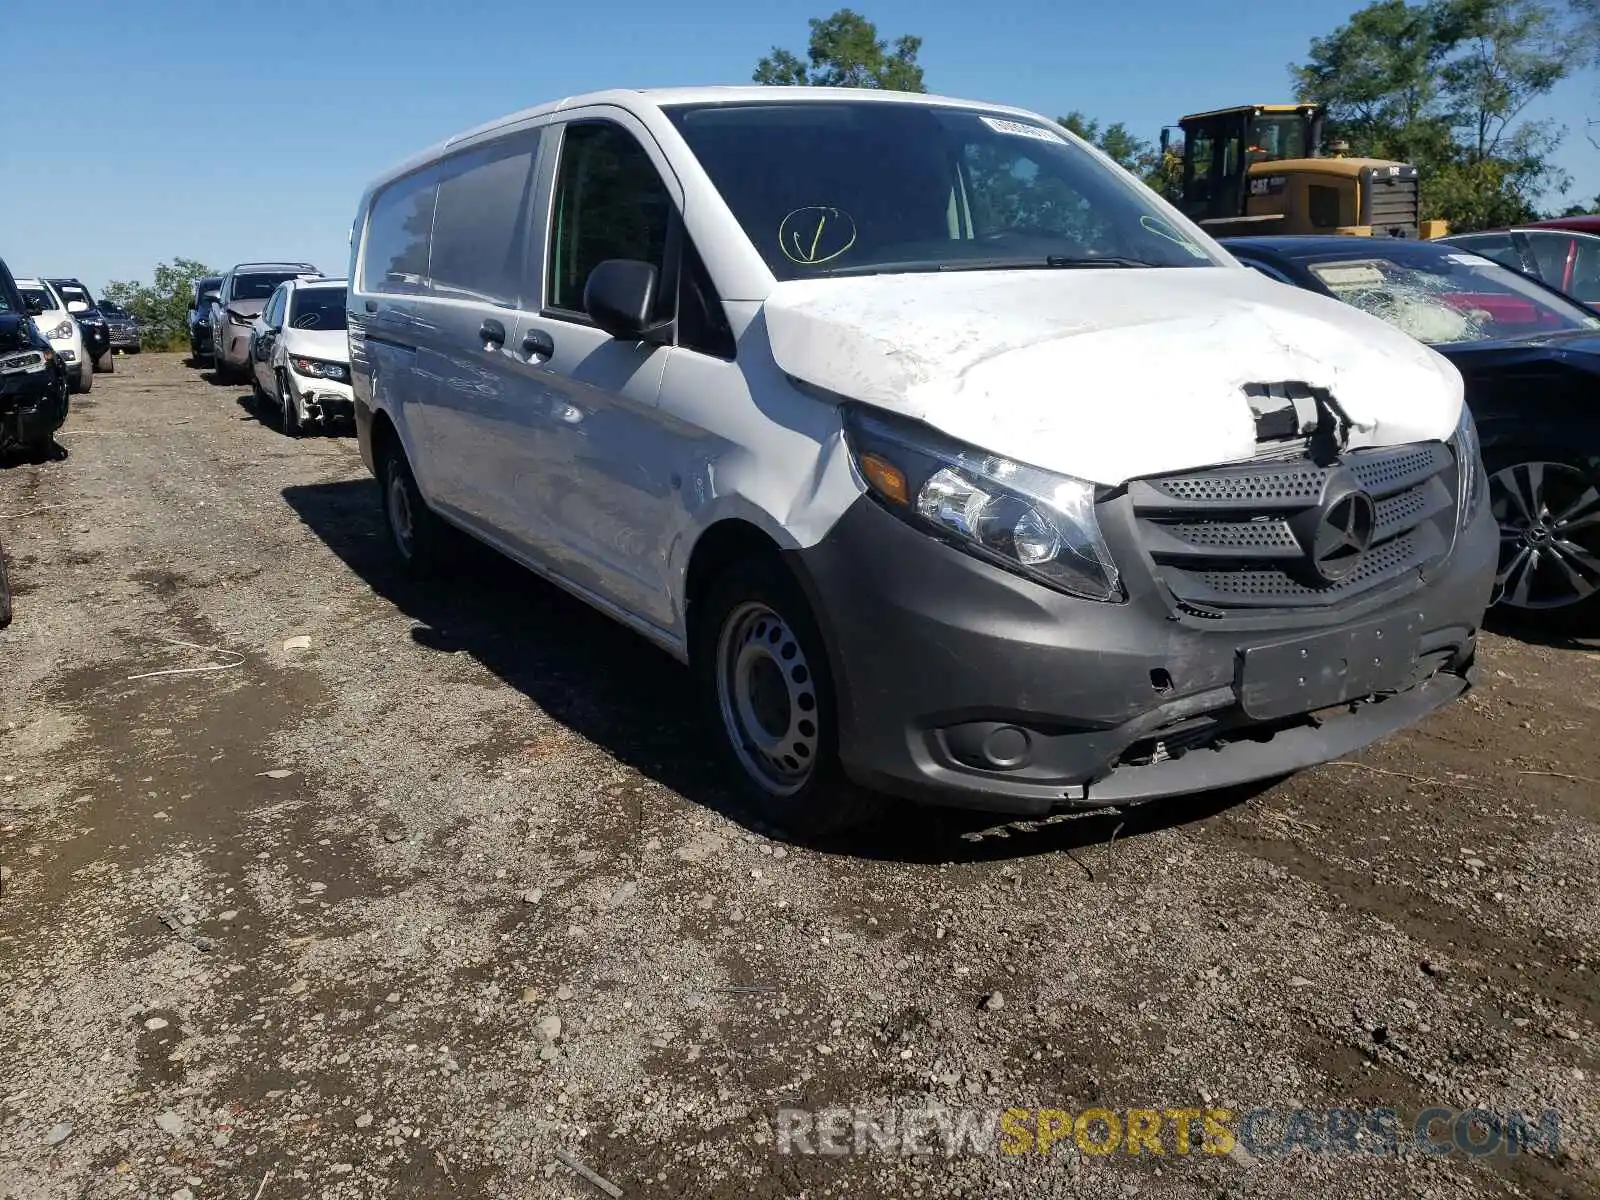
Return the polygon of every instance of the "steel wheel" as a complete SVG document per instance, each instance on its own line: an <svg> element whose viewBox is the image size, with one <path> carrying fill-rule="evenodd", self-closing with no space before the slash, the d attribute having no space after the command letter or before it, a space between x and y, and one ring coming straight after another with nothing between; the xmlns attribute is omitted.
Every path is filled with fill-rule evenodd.
<svg viewBox="0 0 1600 1200"><path fill-rule="evenodd" d="M1500 564L1496 582L1501 605L1529 611L1562 609L1583 602L1600 591L1600 493L1586 472L1565 462L1527 461L1505 467L1489 476L1491 506L1500 530Z"/></svg>
<svg viewBox="0 0 1600 1200"><path fill-rule="evenodd" d="M748 601L733 609L721 626L714 659L718 706L727 737L747 775L764 790L778 797L792 796L803 789L811 777L818 754L819 734L815 680L799 638L780 614L763 603Z"/></svg>
<svg viewBox="0 0 1600 1200"><path fill-rule="evenodd" d="M391 465L388 481L386 507L394 541L403 558L409 563L415 556L415 515L412 510L410 494L403 471Z"/></svg>

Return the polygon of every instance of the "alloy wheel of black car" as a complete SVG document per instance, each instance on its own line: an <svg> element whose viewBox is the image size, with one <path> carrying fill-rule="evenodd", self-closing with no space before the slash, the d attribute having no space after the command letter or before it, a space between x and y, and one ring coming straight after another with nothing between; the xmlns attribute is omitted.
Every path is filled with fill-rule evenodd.
<svg viewBox="0 0 1600 1200"><path fill-rule="evenodd" d="M1600 479L1592 464L1569 453L1550 450L1512 450L1493 453L1488 464L1490 505L1500 530L1500 561L1496 584L1500 607L1522 613L1566 617L1590 616L1600 596Z"/></svg>

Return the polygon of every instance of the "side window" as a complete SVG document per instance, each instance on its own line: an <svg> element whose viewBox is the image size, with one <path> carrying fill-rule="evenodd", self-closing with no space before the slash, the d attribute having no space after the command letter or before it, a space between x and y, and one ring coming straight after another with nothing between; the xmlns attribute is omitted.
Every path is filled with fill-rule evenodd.
<svg viewBox="0 0 1600 1200"><path fill-rule="evenodd" d="M263 314L265 326L275 329L281 327L286 290L281 285L274 293Z"/></svg>
<svg viewBox="0 0 1600 1200"><path fill-rule="evenodd" d="M520 135L445 163L438 189L428 266L429 284L434 293L514 306L521 296L538 134Z"/></svg>
<svg viewBox="0 0 1600 1200"><path fill-rule="evenodd" d="M553 206L548 269L548 306L562 311L583 312L583 292L591 270L606 259L630 259L652 263L665 278L667 236L673 211L672 200L648 155L628 132L609 123L570 124L564 132ZM657 299L657 317L671 312L673 297L664 285Z"/></svg>
<svg viewBox="0 0 1600 1200"><path fill-rule="evenodd" d="M413 294L424 291L428 261L429 236L433 219L437 189L433 173L425 171L392 183L374 199L368 219L362 259L362 286L365 291Z"/></svg>
<svg viewBox="0 0 1600 1200"><path fill-rule="evenodd" d="M685 234L680 267L680 292L678 300L678 346L711 356L729 360L736 358L735 341L721 301L697 251Z"/></svg>

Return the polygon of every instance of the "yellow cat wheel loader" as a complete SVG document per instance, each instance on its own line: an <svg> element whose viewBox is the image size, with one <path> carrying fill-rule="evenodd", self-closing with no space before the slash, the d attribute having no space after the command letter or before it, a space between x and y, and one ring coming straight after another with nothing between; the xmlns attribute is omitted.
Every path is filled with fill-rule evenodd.
<svg viewBox="0 0 1600 1200"><path fill-rule="evenodd" d="M1323 151L1324 108L1317 104L1261 104L1219 109L1183 117L1178 126L1183 133L1181 195L1178 207L1214 236L1309 234L1435 238L1449 233L1447 221L1420 221L1418 171L1414 165L1384 160L1352 157ZM1163 153L1170 152L1170 126L1160 133Z"/></svg>

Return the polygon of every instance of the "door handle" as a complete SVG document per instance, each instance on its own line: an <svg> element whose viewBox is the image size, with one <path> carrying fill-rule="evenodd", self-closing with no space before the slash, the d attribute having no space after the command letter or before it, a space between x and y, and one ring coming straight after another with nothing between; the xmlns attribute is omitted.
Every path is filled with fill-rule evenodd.
<svg viewBox="0 0 1600 1200"><path fill-rule="evenodd" d="M534 329L528 331L522 340L521 347L526 356L532 359L548 359L554 356L555 346L553 339L548 333L542 330Z"/></svg>
<svg viewBox="0 0 1600 1200"><path fill-rule="evenodd" d="M483 321L479 331L479 337L485 348L493 348L504 344L506 336L505 328L502 322L494 318L488 318Z"/></svg>

